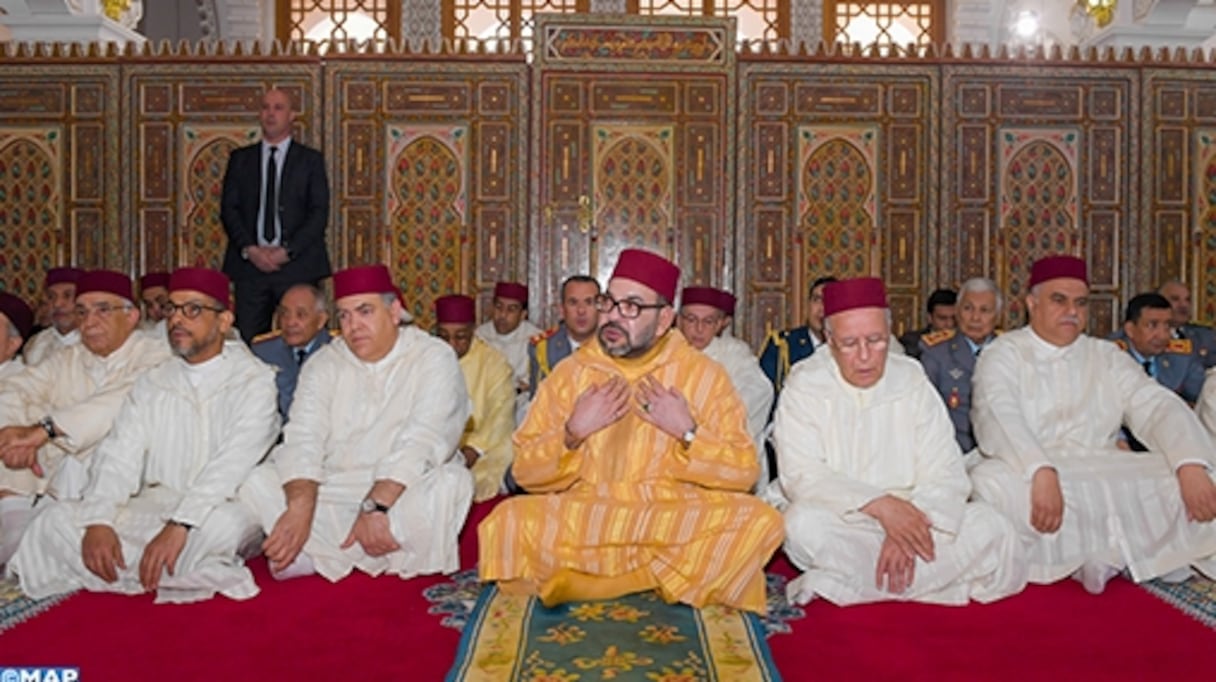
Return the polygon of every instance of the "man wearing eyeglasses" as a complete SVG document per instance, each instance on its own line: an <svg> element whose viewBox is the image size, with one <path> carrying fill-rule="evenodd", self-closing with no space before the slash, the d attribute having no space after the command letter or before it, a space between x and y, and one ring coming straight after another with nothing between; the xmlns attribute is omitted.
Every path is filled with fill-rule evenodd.
<svg viewBox="0 0 1216 682"><path fill-rule="evenodd" d="M1031 583L1049 583L1071 576L1092 594L1102 593L1109 580L1125 569L1136 583L1160 577L1168 581L1186 580L1195 569L1216 578L1216 483L1213 479L1215 446L1192 409L1176 394L1156 381L1127 353L1114 344L1086 334L1090 294L1085 261L1067 254L1040 258L1031 268L1026 304L1030 325L1001 335L980 356L974 375L972 421L979 448L986 459L970 471L977 497L993 504L1010 520L1027 549ZM1115 444L1123 424L1148 448L1148 452L1127 452Z"/></svg>
<svg viewBox="0 0 1216 682"><path fill-rule="evenodd" d="M168 343L134 332L141 316L134 302L131 279L122 273L96 269L82 274L75 284L76 295L74 312L81 337L80 345L71 346L6 381L0 396L0 478L0 564L10 556L36 502L44 495L59 499L77 498L86 481L90 457L100 441L110 432L114 419L138 375L169 357Z"/></svg>
<svg viewBox="0 0 1216 682"><path fill-rule="evenodd" d="M565 359L541 385L527 417L515 434L514 478L527 492L547 494L515 496L499 504L479 527L481 579L497 581L503 591L538 595L546 605L581 599L603 599L656 588L664 599L700 607L714 602L761 613L766 609L763 567L782 539L778 513L748 493L760 473L753 441L747 431L745 410L723 368L691 347L674 327L679 268L658 254L628 248L621 253L605 293L596 298L599 318L598 340Z"/></svg>
<svg viewBox="0 0 1216 682"><path fill-rule="evenodd" d="M691 345L724 367L746 409L748 429L757 448L761 472L757 485L758 490L766 487L769 482L767 459L764 455L764 435L774 397L773 387L761 369L758 360L746 342L724 333L734 312L735 297L727 291L710 287L695 286L683 288L680 298L681 307L678 317L678 328Z"/></svg>
<svg viewBox="0 0 1216 682"><path fill-rule="evenodd" d="M36 365L58 351L79 344L80 340L74 308L78 281L84 271L73 267L56 267L48 270L45 279L45 300L50 312L51 326L38 332L28 339L23 353L26 364L30 366Z"/></svg>
<svg viewBox="0 0 1216 682"><path fill-rule="evenodd" d="M334 295L342 336L324 347L302 370L281 445L272 452L270 462L256 468L240 491L240 498L255 511L268 537L262 545L273 575L280 580L315 573L336 582L356 568L372 576L386 572L404 578L427 573L450 572L459 568L457 537L471 503L473 480L457 448L469 414L469 399L455 354L446 344L414 326L398 326L403 307L387 267L376 265L346 269L334 275Z"/></svg>
<svg viewBox="0 0 1216 682"><path fill-rule="evenodd" d="M227 276L214 270L183 267L172 274L167 287L168 344L176 358L154 367L137 380L116 419L117 426L97 447L90 481L80 500L53 502L32 521L11 564L27 596L41 598L78 589L129 594L155 591L157 603L183 603L207 599L219 593L233 599L247 599L259 591L237 551L255 541L261 530L252 514L235 499L237 489L271 445L279 430L272 371L237 340L225 340L233 324Z"/></svg>
<svg viewBox="0 0 1216 682"><path fill-rule="evenodd" d="M775 414L773 437L778 452L780 484L790 503L785 513L787 555L804 573L788 585L789 600L802 605L818 595L838 605L894 600L963 605L972 599L986 603L1019 592L1027 582L1020 544L1008 522L989 506L966 502L971 488L952 426L942 401L915 359L891 355L890 315L884 284L877 278L857 278L828 284L824 291L825 333L829 353L818 353L792 369Z"/></svg>

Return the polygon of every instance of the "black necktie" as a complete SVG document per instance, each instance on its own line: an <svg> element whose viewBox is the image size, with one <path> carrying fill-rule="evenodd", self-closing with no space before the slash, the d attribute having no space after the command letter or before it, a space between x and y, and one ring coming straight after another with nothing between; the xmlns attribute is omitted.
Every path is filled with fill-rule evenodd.
<svg viewBox="0 0 1216 682"><path fill-rule="evenodd" d="M1144 370L1147 375L1152 376L1152 365L1151 360L1146 360L1142 361L1142 366Z"/></svg>
<svg viewBox="0 0 1216 682"><path fill-rule="evenodd" d="M307 355L306 349L302 348L298 348L294 350L297 366L301 365L304 361Z"/></svg>
<svg viewBox="0 0 1216 682"><path fill-rule="evenodd" d="M276 217L277 211L276 198L277 164L275 158L277 147L271 146L269 150L269 156L266 168L266 179L263 221L263 237L265 242L274 243L276 235Z"/></svg>

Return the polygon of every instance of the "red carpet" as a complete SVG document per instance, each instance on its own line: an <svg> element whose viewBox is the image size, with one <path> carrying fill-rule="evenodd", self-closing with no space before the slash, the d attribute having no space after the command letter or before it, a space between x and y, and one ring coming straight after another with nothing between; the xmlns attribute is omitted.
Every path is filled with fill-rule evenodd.
<svg viewBox="0 0 1216 682"><path fill-rule="evenodd" d="M263 680L364 679L441 680L455 656L459 632L439 625L440 617L428 614L422 589L445 579L440 577L402 581L392 578L371 579L358 573L332 586L319 577L274 583L260 558L252 563L263 594L241 604L220 598L200 605L154 606L150 597L80 594L0 636L0 665L80 666L83 680ZM1114 580L1105 595L1092 597L1071 581L1037 588L994 605L951 608L896 604L841 609L820 601L808 605L806 618L792 622L793 634L773 636L768 643L785 680L1097 680L1210 680L1216 667L1216 633L1126 581ZM473 525L489 511L484 504L474 510L462 541L462 566L475 561ZM784 559L778 559L772 570L793 574Z"/></svg>

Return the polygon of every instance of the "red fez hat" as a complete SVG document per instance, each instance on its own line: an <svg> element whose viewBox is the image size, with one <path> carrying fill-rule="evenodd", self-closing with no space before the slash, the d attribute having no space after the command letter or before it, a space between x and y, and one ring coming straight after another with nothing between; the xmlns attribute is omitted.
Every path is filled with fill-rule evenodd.
<svg viewBox="0 0 1216 682"><path fill-rule="evenodd" d="M72 267L55 267L47 270L45 281L45 286L48 287L55 284L66 283L76 283L85 271L81 269Z"/></svg>
<svg viewBox="0 0 1216 682"><path fill-rule="evenodd" d="M881 279L873 277L864 277L843 280L829 283L825 286L823 293L825 318L839 312L863 308L888 308L885 287Z"/></svg>
<svg viewBox="0 0 1216 682"><path fill-rule="evenodd" d="M128 276L118 272L109 270L93 270L82 273L76 283L76 297L88 293L100 292L113 294L129 301L134 302L132 282Z"/></svg>
<svg viewBox="0 0 1216 682"><path fill-rule="evenodd" d="M391 293L400 296L399 292L393 283L388 268L381 264L353 267L335 273L333 277L334 295L335 299L340 299L348 296L362 294L378 294Z"/></svg>
<svg viewBox="0 0 1216 682"><path fill-rule="evenodd" d="M528 287L522 284L511 282L499 282L495 284L494 297L510 299L518 301L525 305L528 303Z"/></svg>
<svg viewBox="0 0 1216 682"><path fill-rule="evenodd" d="M33 326L33 313L30 307L21 299L9 293L0 292L0 311L17 329L22 338L28 338Z"/></svg>
<svg viewBox="0 0 1216 682"><path fill-rule="evenodd" d="M722 307L724 300L722 294L725 293L712 287L694 286L690 286L683 289L680 296L680 302L682 306L698 304L710 306L725 312Z"/></svg>
<svg viewBox="0 0 1216 682"><path fill-rule="evenodd" d="M472 297L461 295L445 295L435 300L435 306L437 322L442 323L475 323L475 302Z"/></svg>
<svg viewBox="0 0 1216 682"><path fill-rule="evenodd" d="M174 271L168 280L167 287L170 292L186 290L198 292L211 297L226 309L230 309L229 278L221 272L205 268L183 267Z"/></svg>
<svg viewBox="0 0 1216 682"><path fill-rule="evenodd" d="M665 258L651 252L638 249L626 249L621 252L611 277L628 279L647 286L670 302L674 303L680 274L680 268Z"/></svg>
<svg viewBox="0 0 1216 682"><path fill-rule="evenodd" d="M168 288L170 281L170 274L166 272L151 272L141 276L139 282L141 291L156 287L161 287Z"/></svg>
<svg viewBox="0 0 1216 682"><path fill-rule="evenodd" d="M719 307L726 316L733 317L735 311L737 299L734 295L727 291L723 290L718 290L720 301Z"/></svg>
<svg viewBox="0 0 1216 682"><path fill-rule="evenodd" d="M1085 261L1077 257L1065 255L1043 257L1032 265L1029 287L1033 287L1040 283L1057 278L1066 278L1079 279L1088 285L1087 268Z"/></svg>

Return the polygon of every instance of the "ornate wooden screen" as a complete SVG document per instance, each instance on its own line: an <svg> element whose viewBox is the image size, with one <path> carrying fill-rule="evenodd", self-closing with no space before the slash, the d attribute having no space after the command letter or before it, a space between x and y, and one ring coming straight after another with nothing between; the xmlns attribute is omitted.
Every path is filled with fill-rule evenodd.
<svg viewBox="0 0 1216 682"><path fill-rule="evenodd" d="M130 226L119 218L118 140L120 136L118 71L107 59L62 59L51 65L5 55L6 65L0 72L0 290L16 293L31 301L40 299L46 268L71 263L85 267L124 267L127 255L123 247Z"/></svg>
<svg viewBox="0 0 1216 682"><path fill-rule="evenodd" d="M124 167L126 214L131 217L134 236L132 262L135 272L169 269L188 265L220 268L227 240L219 217L223 177L231 150L260 140L259 115L264 91L275 85L291 95L296 111L294 138L325 153L330 176L337 165L333 147L320 139L317 128L321 100L319 59L297 57L208 59L204 55L194 60L142 58L123 68L123 82L127 100L128 134L122 137L121 158L133 160ZM331 219L327 235L332 249L335 227Z"/></svg>
<svg viewBox="0 0 1216 682"><path fill-rule="evenodd" d="M488 299L495 280L528 278L525 262L528 94L526 65L521 54L478 59L380 55L377 59L333 57L326 70L327 108L326 134L342 161L331 179L339 262L350 264L385 262L406 296L407 306L424 329L433 322L433 299L449 293L464 293Z"/></svg>
<svg viewBox="0 0 1216 682"><path fill-rule="evenodd" d="M1042 67L949 65L943 67L943 101L956 103L946 108L942 158L943 222L946 231L940 254L953 268L943 272L951 282L982 274L993 278L1008 297L1004 326L1019 326L1024 320L1024 301L1031 262L1044 254L1067 253L1083 257L1089 262L1091 333L1104 335L1113 330L1121 315L1121 293L1126 293L1129 270L1141 257L1131 240L1140 186L1131 179L1131 169L1138 169L1140 154L1136 104L1139 100L1139 73L1134 69L1058 65L1048 69Z"/></svg>
<svg viewBox="0 0 1216 682"><path fill-rule="evenodd" d="M533 72L533 92L538 104L533 121L534 210L530 260L534 304L547 311L562 278L584 272L605 282L621 249L640 246L665 254L681 264L683 284L730 284L734 265L730 182L733 172L734 37L733 21L661 17L634 19L548 15L538 19L536 61Z"/></svg>
<svg viewBox="0 0 1216 682"><path fill-rule="evenodd" d="M1140 239L1133 252L1144 255L1130 264L1143 289L1153 287L1169 279L1181 279L1192 289L1194 317L1209 324L1216 322L1216 81L1208 67L1201 69L1149 69L1143 74L1143 132L1144 158L1149 161L1140 177L1145 206L1132 235Z"/></svg>
<svg viewBox="0 0 1216 682"><path fill-rule="evenodd" d="M740 257L748 253L742 279L750 306L745 322L746 335L757 345L768 331L803 324L809 283L819 276L853 277L877 274L886 280L897 330L908 324L919 324L921 293L937 285L938 267L934 261L937 191L932 171L937 165L935 140L938 135L938 80L936 68L870 64L842 65L814 59L791 60L750 57L741 62L742 121L739 142L739 224L749 228L740 234Z"/></svg>

